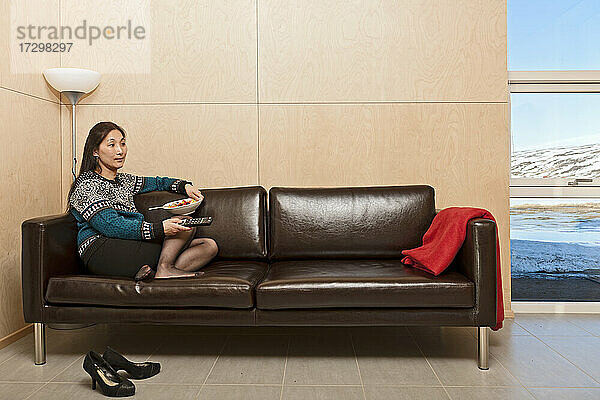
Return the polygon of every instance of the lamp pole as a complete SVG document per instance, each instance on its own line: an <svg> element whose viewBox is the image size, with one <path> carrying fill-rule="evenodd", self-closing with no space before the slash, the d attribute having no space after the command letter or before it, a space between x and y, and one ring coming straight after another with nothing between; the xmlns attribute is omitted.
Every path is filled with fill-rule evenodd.
<svg viewBox="0 0 600 400"><path fill-rule="evenodd" d="M72 177L73 183L76 179L76 162L77 164L76 155L76 105L79 100L84 94L83 92L71 91L65 91L61 93L63 93L69 100L72 106L72 154L73 158L72 163Z"/></svg>
<svg viewBox="0 0 600 400"><path fill-rule="evenodd" d="M43 75L49 85L59 93L64 94L71 104L72 116L72 177L73 183L76 179L76 106L78 102L84 94L93 92L100 82L100 75L97 71L75 68L64 68L51 68L43 71ZM40 365L46 363L45 338L45 324L41 322L34 322L35 338L35 364ZM76 329L94 325L89 323L81 324L56 323L56 324L49 323L48 325L54 329Z"/></svg>

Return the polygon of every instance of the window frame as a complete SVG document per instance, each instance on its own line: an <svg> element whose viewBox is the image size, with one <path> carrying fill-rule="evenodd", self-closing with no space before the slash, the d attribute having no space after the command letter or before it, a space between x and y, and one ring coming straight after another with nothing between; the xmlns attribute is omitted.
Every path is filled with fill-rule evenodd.
<svg viewBox="0 0 600 400"><path fill-rule="evenodd" d="M508 71L508 79L509 93L600 93L600 70L554 70L550 71ZM600 179L595 179L591 182L580 182L574 183L575 178L570 179L511 178L510 183L510 198L536 197L545 198L558 197L577 198L600 197ZM509 96L509 108L510 106L510 94Z"/></svg>
<svg viewBox="0 0 600 400"><path fill-rule="evenodd" d="M555 70L551 71L508 71L508 80L510 93L600 93L600 70Z"/></svg>
<svg viewBox="0 0 600 400"><path fill-rule="evenodd" d="M507 68L508 84L509 93L508 98L508 121L509 131L512 137L511 93L600 93L600 70L511 70ZM509 198L551 198L568 197L573 198L600 197L600 188L596 183L571 185L563 179L546 179L514 178L511 175L509 187ZM583 302L516 301L511 299L511 309L515 312L560 313L600 312L600 301ZM512 161L512 140L510 140L509 150ZM510 18L509 12L506 19ZM600 179L593 179L598 182Z"/></svg>

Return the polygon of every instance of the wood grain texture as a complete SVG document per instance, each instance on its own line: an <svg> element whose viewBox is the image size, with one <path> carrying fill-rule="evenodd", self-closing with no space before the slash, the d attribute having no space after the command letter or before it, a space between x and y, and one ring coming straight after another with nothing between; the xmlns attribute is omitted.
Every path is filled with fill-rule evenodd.
<svg viewBox="0 0 600 400"><path fill-rule="evenodd" d="M2 87L37 96L56 102L59 101L45 82L42 72L46 69L60 66L60 53L40 52L33 53L20 51L19 42L35 42L27 39L17 39L17 26L26 26L30 24L43 26L58 25L58 0L30 0L26 1L8 0L0 0L0 87Z"/></svg>
<svg viewBox="0 0 600 400"><path fill-rule="evenodd" d="M507 102L506 33L506 0L290 0L259 0L259 86L261 102L321 102L408 101L456 101Z"/></svg>
<svg viewBox="0 0 600 400"><path fill-rule="evenodd" d="M139 41L121 39L99 40L91 46L83 44L62 57L62 66L75 66L97 70L102 74L101 84L87 103L106 104L185 102L252 102L256 101L256 0L164 1L110 1L82 0L76 2L63 0L61 9L63 24L81 24L82 16L86 16L89 24L104 25L124 25L130 18L134 26L140 25L146 28L146 39Z"/></svg>
<svg viewBox="0 0 600 400"><path fill-rule="evenodd" d="M510 299L509 214L509 165L508 104L365 104L329 105L260 105L260 182L267 190L274 186L292 186L307 187L429 184L436 189L436 207L441 208L452 206L469 206L487 208L496 218L499 225L506 298Z"/></svg>
<svg viewBox="0 0 600 400"><path fill-rule="evenodd" d="M166 176L190 180L199 188L241 186L258 184L257 167L257 105L214 105L182 104L178 105L128 106L80 106L77 111L77 142L78 172L86 139L89 131L98 121L112 121L125 128L128 152L124 166L120 171L147 176ZM63 185L62 208L66 207L66 198L71 182L71 116L70 107L62 113L63 139Z"/></svg>
<svg viewBox="0 0 600 400"><path fill-rule="evenodd" d="M59 111L59 105L4 89L0 89L0 118L4 129L3 144L0 148L0 186L5 188L0 205L0 213L3 217L0 232L0 337L4 337L16 331L24 326L22 307L21 276L21 225L24 220L44 215L59 213L61 177L61 157Z"/></svg>

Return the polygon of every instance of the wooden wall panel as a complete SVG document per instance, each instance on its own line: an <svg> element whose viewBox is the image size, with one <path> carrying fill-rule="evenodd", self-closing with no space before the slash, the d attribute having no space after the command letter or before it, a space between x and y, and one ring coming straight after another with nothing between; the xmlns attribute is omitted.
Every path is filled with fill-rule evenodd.
<svg viewBox="0 0 600 400"><path fill-rule="evenodd" d="M59 213L61 177L61 156L59 110L58 104L0 88L0 119L3 129L3 144L0 148L0 187L4 188L0 205L0 213L3 217L0 223L0 339L16 331L24 326L21 287L21 225L24 220L40 216Z"/></svg>
<svg viewBox="0 0 600 400"><path fill-rule="evenodd" d="M301 0L283 1L277 0L259 0L259 89L261 102L335 102L394 101L460 101L503 102L507 101L506 42L506 0L500 0Z"/></svg>
<svg viewBox="0 0 600 400"><path fill-rule="evenodd" d="M149 31L149 58L132 57L126 46L97 42L67 54L43 54L27 59L27 68L11 72L9 52L0 57L0 118L17 139L0 149L3 187L14 188L1 204L3 214L9 216L0 233L0 293L0 338L22 327L20 272L20 223L26 218L63 212L71 179L71 110L31 96L56 100L41 76L43 69L56 66L98 69L103 75L99 88L81 101L78 114L78 161L89 129L98 121L109 120L122 124L128 133L129 154L123 170L136 174L170 176L189 179L202 188L254 185L271 186L361 186L426 183L436 188L437 207L459 205L487 207L499 221L506 300L510 299L509 214L509 143L506 58L506 0L260 0L92 1L33 0L19 3L35 21L76 26L85 18L90 25L140 18ZM0 0L0 43L5 50L10 48L10 0ZM9 212L17 202L20 213ZM3 87L27 94L12 93Z"/></svg>
<svg viewBox="0 0 600 400"><path fill-rule="evenodd" d="M62 57L62 65L94 69L102 73L102 83L87 103L104 104L213 102L256 102L256 0L200 1L150 1L138 0L134 2L84 0L76 2L63 1L61 11L64 24L81 25L82 15L86 16L89 24L104 25L123 25L131 17L133 26L142 25L147 29L146 40L140 43L148 47L133 58L128 52L133 46L121 38L121 44L115 44L115 40L98 40L91 46L81 45ZM149 12L136 9L141 6ZM94 14L90 15L89 9L94 9Z"/></svg>
<svg viewBox="0 0 600 400"><path fill-rule="evenodd" d="M293 186L306 187L428 184L436 189L436 207L461 206L484 207L493 213L499 224L506 299L510 299L509 278L509 167L508 104L431 104L274 105L262 105L260 112L260 182L267 190L274 186Z"/></svg>
<svg viewBox="0 0 600 400"><path fill-rule="evenodd" d="M123 127L127 133L128 154L124 166L120 171L147 176L166 176L190 180L200 188L206 188L257 185L257 105L180 104L174 105L80 106L77 111L77 174L81 163L82 153L88 133L94 124L101 121L112 121ZM71 117L70 108L62 113L63 139L63 186L62 207L66 208L66 198L71 182Z"/></svg>
<svg viewBox="0 0 600 400"><path fill-rule="evenodd" d="M6 88L48 99L54 102L58 102L57 98L48 87L42 75L43 70L60 66L60 53L54 52L22 52L19 43L33 42L27 39L17 39L17 26L26 26L30 24L43 26L58 25L59 17L58 8L59 0L30 0L26 1L10 0L0 0L0 87Z"/></svg>

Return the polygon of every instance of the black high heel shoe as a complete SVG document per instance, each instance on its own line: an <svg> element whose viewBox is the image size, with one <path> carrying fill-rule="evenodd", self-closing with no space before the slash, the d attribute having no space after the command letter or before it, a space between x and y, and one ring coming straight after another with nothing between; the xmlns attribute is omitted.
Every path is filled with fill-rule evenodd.
<svg viewBox="0 0 600 400"><path fill-rule="evenodd" d="M115 371L122 370L126 371L133 379L145 379L154 376L160 372L160 364L153 362L145 362L139 363L131 362L119 353L109 347L107 347L102 357L108 362Z"/></svg>
<svg viewBox="0 0 600 400"><path fill-rule="evenodd" d="M90 351L84 359L83 368L90 376L92 380L92 390L96 390L96 384L98 384L103 394L110 397L125 397L135 395L135 387L133 383L127 379L121 376L96 352Z"/></svg>

